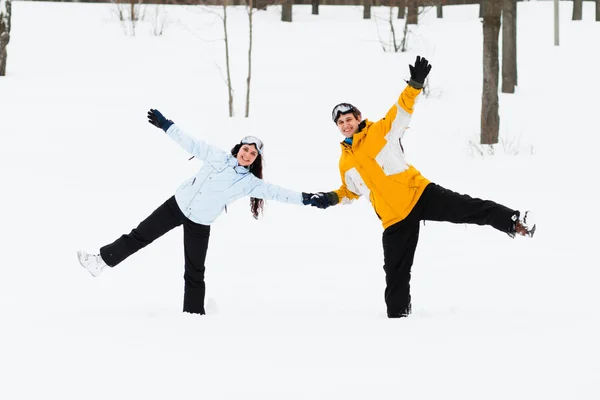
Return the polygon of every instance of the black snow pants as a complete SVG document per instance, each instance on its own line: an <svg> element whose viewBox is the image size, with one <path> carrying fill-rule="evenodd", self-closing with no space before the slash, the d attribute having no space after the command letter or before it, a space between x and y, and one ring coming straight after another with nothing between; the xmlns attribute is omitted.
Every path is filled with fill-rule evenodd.
<svg viewBox="0 0 600 400"><path fill-rule="evenodd" d="M382 237L384 256L384 268L386 279L385 299L388 317L393 318L403 317L411 313L411 303L410 286L411 270L419 236L420 221L440 221L484 225L489 225L502 232L509 233L514 229L513 215L518 217L519 212L508 208L492 201L475 198L446 189L431 182L425 189L414 208L405 219L385 229Z"/></svg>
<svg viewBox="0 0 600 400"><path fill-rule="evenodd" d="M183 225L184 235L184 253L185 259L183 312L205 314L204 304L205 292L205 260L209 241L210 227L192 222L180 211L174 196L160 206L134 229L129 234L125 234L112 243L101 248L100 253L107 265L114 267L128 257L179 225Z"/></svg>

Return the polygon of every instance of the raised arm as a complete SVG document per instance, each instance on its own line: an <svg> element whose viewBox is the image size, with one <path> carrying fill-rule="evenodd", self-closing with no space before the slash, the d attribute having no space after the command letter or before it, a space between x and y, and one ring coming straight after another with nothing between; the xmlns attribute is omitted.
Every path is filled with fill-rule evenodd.
<svg viewBox="0 0 600 400"><path fill-rule="evenodd" d="M414 66L409 64L411 76L407 86L400 95L396 103L389 109L384 118L373 124L372 131L380 134L386 136L391 132L398 139L402 137L407 126L411 119L414 108L416 98L421 93L424 82L432 67L426 59L417 56Z"/></svg>
<svg viewBox="0 0 600 400"><path fill-rule="evenodd" d="M180 145L185 150L199 159L205 161L212 158L215 156L222 156L226 154L222 149L211 145L199 139L191 137L175 125L173 125L167 129L167 135Z"/></svg>
<svg viewBox="0 0 600 400"><path fill-rule="evenodd" d="M173 121L166 119L158 110L152 109L148 112L148 119L150 123L166 132L168 136L180 145L184 150L201 160L205 161L214 155L222 155L226 153L221 149L213 146L199 139L191 137L175 125Z"/></svg>

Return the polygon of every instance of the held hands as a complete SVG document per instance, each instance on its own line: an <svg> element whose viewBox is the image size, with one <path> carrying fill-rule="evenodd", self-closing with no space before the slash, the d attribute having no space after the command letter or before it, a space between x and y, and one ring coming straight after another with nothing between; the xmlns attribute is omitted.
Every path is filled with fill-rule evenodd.
<svg viewBox="0 0 600 400"><path fill-rule="evenodd" d="M148 122L166 132L169 128L170 126L174 124L172 120L167 120L159 111L154 109L150 109L147 114L148 118Z"/></svg>
<svg viewBox="0 0 600 400"><path fill-rule="evenodd" d="M409 65L411 77L409 85L417 89L422 89L424 82L430 71L433 66L429 63L427 59L417 56L414 65Z"/></svg>
<svg viewBox="0 0 600 400"><path fill-rule="evenodd" d="M338 203L338 196L333 192L328 192L326 193L320 192L318 193L302 193L303 201L303 205L310 205L321 209L325 209L329 207Z"/></svg>

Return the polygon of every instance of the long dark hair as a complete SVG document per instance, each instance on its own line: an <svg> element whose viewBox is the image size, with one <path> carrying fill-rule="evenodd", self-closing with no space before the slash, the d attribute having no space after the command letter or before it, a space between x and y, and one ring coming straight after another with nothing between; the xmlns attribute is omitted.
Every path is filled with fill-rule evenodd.
<svg viewBox="0 0 600 400"><path fill-rule="evenodd" d="M260 179L264 178L263 177L263 168L262 157L259 152L254 162L248 167L250 172ZM250 205L252 214L255 219L258 219L260 213L264 212L264 201L265 200L251 197L250 200ZM242 145L243 144L239 143L232 148L231 153L234 157L237 157L239 151Z"/></svg>

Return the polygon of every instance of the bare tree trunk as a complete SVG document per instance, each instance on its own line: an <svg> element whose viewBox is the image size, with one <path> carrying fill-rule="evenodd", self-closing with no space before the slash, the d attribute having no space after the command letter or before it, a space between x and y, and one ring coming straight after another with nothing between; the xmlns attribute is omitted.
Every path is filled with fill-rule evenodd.
<svg viewBox="0 0 600 400"><path fill-rule="evenodd" d="M0 0L0 76L5 76L6 72L7 56L7 47L10 41L11 20L12 8L11 0Z"/></svg>
<svg viewBox="0 0 600 400"><path fill-rule="evenodd" d="M442 0L438 0L438 5L436 6L437 10L437 18L443 18L443 11Z"/></svg>
<svg viewBox="0 0 600 400"><path fill-rule="evenodd" d="M600 0L595 0L595 21L599 22L600 20Z"/></svg>
<svg viewBox="0 0 600 400"><path fill-rule="evenodd" d="M393 10L393 5L395 0L390 0L389 17L390 30L392 35L392 41L394 52L398 52L398 51L400 47L398 43L397 42L396 34L394 25Z"/></svg>
<svg viewBox="0 0 600 400"><path fill-rule="evenodd" d="M499 135L499 115L498 86L499 74L498 43L501 20L502 0L482 0L483 12L483 78L481 121L481 144L494 144L498 143Z"/></svg>
<svg viewBox="0 0 600 400"><path fill-rule="evenodd" d="M135 32L136 26L138 19L138 9L136 0L130 0L130 14L131 32L130 32L132 36L135 36Z"/></svg>
<svg viewBox="0 0 600 400"><path fill-rule="evenodd" d="M370 19L371 17L371 12L372 0L363 0L363 6L364 4L363 11L363 19Z"/></svg>
<svg viewBox="0 0 600 400"><path fill-rule="evenodd" d="M405 14L406 4L407 0L398 0L398 19L403 19L405 18Z"/></svg>
<svg viewBox="0 0 600 400"><path fill-rule="evenodd" d="M248 67L247 84L246 99L246 103L245 118L249 117L250 105L250 99L251 77L252 56L253 34L253 10L252 6L253 0L249 0L249 6L247 6L248 15L249 19L249 37L248 60Z"/></svg>
<svg viewBox="0 0 600 400"><path fill-rule="evenodd" d="M418 5L417 0L407 0L408 15L407 16L408 24L414 24L414 25L418 24Z"/></svg>
<svg viewBox="0 0 600 400"><path fill-rule="evenodd" d="M286 22L292 22L292 4L293 0L283 0L282 5L282 14L281 21Z"/></svg>
<svg viewBox="0 0 600 400"><path fill-rule="evenodd" d="M233 93L231 77L230 66L229 45L227 25L227 14L228 0L223 0L223 18L224 34L225 48L227 83L228 88L229 110L229 116L232 117L234 116L233 103Z"/></svg>
<svg viewBox="0 0 600 400"><path fill-rule="evenodd" d="M583 1L581 0L573 0L573 9L572 20L582 20L582 11Z"/></svg>
<svg viewBox="0 0 600 400"><path fill-rule="evenodd" d="M408 19L405 19L405 21L403 31L403 38L401 44L401 52L406 52L407 46L408 25Z"/></svg>
<svg viewBox="0 0 600 400"><path fill-rule="evenodd" d="M318 15L319 13L319 6L320 0L312 0L312 14L314 15Z"/></svg>
<svg viewBox="0 0 600 400"><path fill-rule="evenodd" d="M502 93L514 93L517 82L517 0L503 0L502 19Z"/></svg>
<svg viewBox="0 0 600 400"><path fill-rule="evenodd" d="M483 18L484 6L483 2L488 0L480 0L479 14L479 18Z"/></svg>

